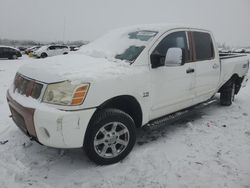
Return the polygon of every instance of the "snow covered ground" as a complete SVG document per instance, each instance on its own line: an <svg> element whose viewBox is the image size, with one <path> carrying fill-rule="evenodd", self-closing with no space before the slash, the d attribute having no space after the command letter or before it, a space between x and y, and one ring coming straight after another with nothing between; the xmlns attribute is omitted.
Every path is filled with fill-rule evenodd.
<svg viewBox="0 0 250 188"><path fill-rule="evenodd" d="M97 166L89 161L81 149L65 150L61 150L45 147L29 140L14 124L8 116L10 113L6 101L6 91L13 79L16 71L21 65L35 61L25 56L21 59L17 60L0 60L0 187L17 188L30 187L43 188L68 187L73 188L84 187L101 187L106 188L115 187L129 188L136 187L151 187L155 188L166 187L179 187L183 188L190 187L210 187L250 188L250 86L242 89L235 102L231 107L222 107L216 102L198 110L193 111L190 115L182 120L171 125L167 125L153 130L145 129L138 131L138 137L136 146L128 157L120 163L108 166Z"/></svg>

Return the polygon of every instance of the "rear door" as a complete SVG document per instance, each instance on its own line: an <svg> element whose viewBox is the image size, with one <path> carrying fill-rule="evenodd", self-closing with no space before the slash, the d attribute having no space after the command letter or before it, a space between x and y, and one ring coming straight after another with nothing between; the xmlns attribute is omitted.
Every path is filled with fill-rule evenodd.
<svg viewBox="0 0 250 188"><path fill-rule="evenodd" d="M61 54L60 53L61 49L59 45L55 45L54 48L55 48L53 52L53 56Z"/></svg>
<svg viewBox="0 0 250 188"><path fill-rule="evenodd" d="M64 54L69 52L69 47L67 46L62 46L63 51L61 52Z"/></svg>
<svg viewBox="0 0 250 188"><path fill-rule="evenodd" d="M63 54L63 46L58 45L59 46L56 46L57 51L56 49L57 53L56 51L57 55L59 55Z"/></svg>
<svg viewBox="0 0 250 188"><path fill-rule="evenodd" d="M64 45L60 46L61 48L60 54L64 54L66 51L66 46L62 46Z"/></svg>
<svg viewBox="0 0 250 188"><path fill-rule="evenodd" d="M48 51L47 52L48 56L52 56L56 55L56 46L52 45L48 47Z"/></svg>
<svg viewBox="0 0 250 188"><path fill-rule="evenodd" d="M159 117L179 110L192 105L193 100L195 93L194 89L195 81L195 63L192 63L188 39L187 31L179 30L181 31L172 31L165 34L165 36L161 37L160 42L154 46L152 51L150 53L151 58L153 54L158 54L163 57L161 62L164 62L166 54L169 48L177 47L182 49L185 53L185 57L183 58L184 64L179 66L166 66L163 64L159 67L151 69L152 83L152 104L150 116L150 119L154 119Z"/></svg>
<svg viewBox="0 0 250 188"><path fill-rule="evenodd" d="M202 102L208 99L213 96L216 91L217 88L219 83L220 73L220 62L217 60L220 58L215 56L219 55L215 53L215 48L213 38L212 38L210 33L202 31L193 31L191 32L192 38L194 55L194 59L196 66L196 79L195 92L196 94L195 101L193 102L197 103Z"/></svg>

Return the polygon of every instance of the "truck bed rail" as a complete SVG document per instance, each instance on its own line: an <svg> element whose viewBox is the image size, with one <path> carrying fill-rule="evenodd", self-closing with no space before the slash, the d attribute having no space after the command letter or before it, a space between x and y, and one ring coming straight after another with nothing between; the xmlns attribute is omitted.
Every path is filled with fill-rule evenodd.
<svg viewBox="0 0 250 188"><path fill-rule="evenodd" d="M220 58L221 60L224 59L234 58L239 57L243 57L248 55L241 54L229 53L219 53Z"/></svg>

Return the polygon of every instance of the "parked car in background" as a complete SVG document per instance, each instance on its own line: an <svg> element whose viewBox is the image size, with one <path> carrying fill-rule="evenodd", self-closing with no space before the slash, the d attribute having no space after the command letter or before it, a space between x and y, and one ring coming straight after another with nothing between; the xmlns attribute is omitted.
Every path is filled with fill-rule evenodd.
<svg viewBox="0 0 250 188"><path fill-rule="evenodd" d="M19 46L18 48L22 53L26 51L27 47Z"/></svg>
<svg viewBox="0 0 250 188"><path fill-rule="evenodd" d="M33 46L25 50L25 54L29 55L29 54L34 52L34 51L39 49L41 47L39 46Z"/></svg>
<svg viewBox="0 0 250 188"><path fill-rule="evenodd" d="M33 56L36 57L40 58L44 58L52 56L60 55L64 55L68 54L70 50L68 46L64 45L45 45L47 46L43 46L37 50L33 52Z"/></svg>
<svg viewBox="0 0 250 188"><path fill-rule="evenodd" d="M79 47L77 46L70 46L70 51L75 51L79 50Z"/></svg>
<svg viewBox="0 0 250 188"><path fill-rule="evenodd" d="M231 50L227 49L219 48L218 51L219 49L219 53L231 53Z"/></svg>
<svg viewBox="0 0 250 188"><path fill-rule="evenodd" d="M248 49L245 49L245 53L250 53L250 48L246 48Z"/></svg>
<svg viewBox="0 0 250 188"><path fill-rule="evenodd" d="M0 58L16 59L19 57L23 57L22 56L21 52L17 49L12 47L6 46L0 46Z"/></svg>
<svg viewBox="0 0 250 188"><path fill-rule="evenodd" d="M233 51L235 53L245 53L245 49L244 48L240 48Z"/></svg>

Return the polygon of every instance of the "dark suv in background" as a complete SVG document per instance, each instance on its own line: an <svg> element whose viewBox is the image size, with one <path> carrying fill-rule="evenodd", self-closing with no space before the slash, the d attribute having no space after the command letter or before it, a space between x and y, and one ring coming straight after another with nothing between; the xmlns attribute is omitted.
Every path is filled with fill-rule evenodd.
<svg viewBox="0 0 250 188"><path fill-rule="evenodd" d="M20 51L14 48L6 46L0 46L0 58L16 59L18 59L18 57L22 57L22 55Z"/></svg>

